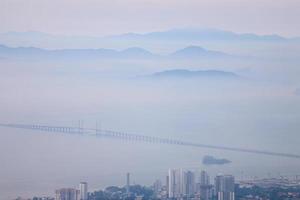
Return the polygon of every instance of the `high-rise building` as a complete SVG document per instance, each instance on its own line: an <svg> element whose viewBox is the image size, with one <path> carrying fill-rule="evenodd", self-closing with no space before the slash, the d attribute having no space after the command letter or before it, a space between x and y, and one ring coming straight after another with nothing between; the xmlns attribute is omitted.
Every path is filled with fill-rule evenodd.
<svg viewBox="0 0 300 200"><path fill-rule="evenodd" d="M200 178L199 182L200 180L200 185L209 185L210 184L210 180L209 176L207 172L202 170L200 174Z"/></svg>
<svg viewBox="0 0 300 200"><path fill-rule="evenodd" d="M194 194L195 190L195 176L193 172L184 170L182 169L169 169L168 177L169 181L168 186L169 198L177 198L185 196L191 196Z"/></svg>
<svg viewBox="0 0 300 200"><path fill-rule="evenodd" d="M234 177L231 175L217 175L215 179L215 184L216 194L218 198L218 200L233 200L235 199L234 186Z"/></svg>
<svg viewBox="0 0 300 200"><path fill-rule="evenodd" d="M56 194L55 200L80 200L80 191L76 189L70 188L61 188L63 189L59 189L55 191L55 196Z"/></svg>
<svg viewBox="0 0 300 200"><path fill-rule="evenodd" d="M213 185L201 185L200 188L200 199L203 200L209 200L213 199Z"/></svg>
<svg viewBox="0 0 300 200"><path fill-rule="evenodd" d="M88 200L88 186L86 182L82 182L79 184L80 196L80 200Z"/></svg>
<svg viewBox="0 0 300 200"><path fill-rule="evenodd" d="M189 171L187 171L181 170L181 192L180 190L181 195L190 197L190 196L194 195L195 189L195 176L193 172Z"/></svg>
<svg viewBox="0 0 300 200"><path fill-rule="evenodd" d="M162 184L161 179L160 181L159 179L155 181L153 185L154 192L157 194L162 190Z"/></svg>
<svg viewBox="0 0 300 200"><path fill-rule="evenodd" d="M211 200L213 197L213 193L212 189L213 187L214 186L210 185L210 179L208 173L205 171L201 171L200 175L199 182L197 185L197 193L200 194L200 199L203 200Z"/></svg>
<svg viewBox="0 0 300 200"><path fill-rule="evenodd" d="M197 184L196 185L196 194L201 197L199 198L202 200L211 200L213 197L213 185L210 184L210 179L208 173L205 171L201 171L199 179Z"/></svg>
<svg viewBox="0 0 300 200"><path fill-rule="evenodd" d="M126 192L128 196L130 193L130 173L127 173L126 176Z"/></svg>
<svg viewBox="0 0 300 200"><path fill-rule="evenodd" d="M168 198L169 196L169 175L167 175L166 178L166 194Z"/></svg>
<svg viewBox="0 0 300 200"><path fill-rule="evenodd" d="M168 183L169 189L168 188L169 193L169 198L175 198L180 197L181 185L181 170L177 169L169 169L168 175L169 179L169 185Z"/></svg>

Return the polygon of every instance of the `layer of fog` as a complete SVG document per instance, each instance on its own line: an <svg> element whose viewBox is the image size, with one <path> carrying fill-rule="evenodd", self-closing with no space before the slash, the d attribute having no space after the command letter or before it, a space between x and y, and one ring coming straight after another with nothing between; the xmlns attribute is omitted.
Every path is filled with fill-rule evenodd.
<svg viewBox="0 0 300 200"><path fill-rule="evenodd" d="M188 141L198 141L202 143L300 154L299 141L300 98L295 93L300 86L298 63L292 60L228 63L220 61L196 61L188 60L177 62L167 61L163 62L151 61L102 61L96 62L83 59L81 62L50 61L52 62L1 59L0 88L1 93L0 104L0 122L17 123L33 123L55 125L77 125L78 120L84 120L84 127L94 127L97 120L104 128L148 135L177 138ZM52 195L55 188L72 186L83 180L88 181L94 190L109 185L124 185L124 173L131 171L135 183L150 184L157 178L163 179L168 168L206 168L212 175L219 172L230 173L240 176L242 170L247 176L264 176L269 172L274 175L299 173L299 161L292 159L234 153L212 150L182 147L144 144L106 140L91 137L71 136L1 128L0 133L0 157L2 165L0 172L0 187L3 198L21 195L45 194ZM224 81L213 79L205 80L165 79L157 81L147 79L143 80L136 77L170 69L178 69L201 70L214 69L233 72L241 76L241 79ZM201 158L205 155L227 158L233 162L225 166L204 167L201 163Z"/></svg>

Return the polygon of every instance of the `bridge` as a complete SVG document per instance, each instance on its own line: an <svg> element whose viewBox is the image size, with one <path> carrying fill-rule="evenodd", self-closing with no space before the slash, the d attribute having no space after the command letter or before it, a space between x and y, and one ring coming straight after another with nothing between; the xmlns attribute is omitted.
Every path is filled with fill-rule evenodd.
<svg viewBox="0 0 300 200"><path fill-rule="evenodd" d="M293 158L300 159L300 155L296 154L267 151L262 150L241 148L224 146L203 144L194 142L190 142L174 139L167 138L163 138L151 136L121 132L110 130L97 129L77 127L48 126L35 124L0 124L1 127L35 130L49 132L54 132L68 134L77 134L89 136L93 136L105 138L110 138L122 140L134 141L148 143L150 143L176 145L195 147L222 150L244 153L261 154L271 156L275 156Z"/></svg>

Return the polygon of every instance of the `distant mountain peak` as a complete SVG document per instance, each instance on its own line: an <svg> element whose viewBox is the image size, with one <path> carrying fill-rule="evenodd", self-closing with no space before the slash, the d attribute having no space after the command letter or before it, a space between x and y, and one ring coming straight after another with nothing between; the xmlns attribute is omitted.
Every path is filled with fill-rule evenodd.
<svg viewBox="0 0 300 200"><path fill-rule="evenodd" d="M197 51L198 52L206 52L207 50L200 46L199 46L192 45L188 46L180 50L177 51L195 52Z"/></svg>
<svg viewBox="0 0 300 200"><path fill-rule="evenodd" d="M173 69L171 70L167 70L159 72L157 72L151 75L151 77L158 78L237 78L240 77L236 74L232 72L223 71L219 70L196 70L178 69Z"/></svg>
<svg viewBox="0 0 300 200"><path fill-rule="evenodd" d="M198 46L194 46L192 45L176 51L169 56L171 56L177 58L181 58L188 57L186 58L193 57L204 57L202 56L211 57L219 57L230 56L225 53L218 51L216 51L208 50L202 47Z"/></svg>
<svg viewBox="0 0 300 200"><path fill-rule="evenodd" d="M32 47L10 47L0 44L0 56L7 57L31 57L32 59L36 58L36 54L40 56L38 58L47 59L47 58L52 59L81 59L85 58L92 59L146 59L153 59L159 57L159 55L154 54L142 48L136 47L128 48L124 50L120 51L112 49L99 48L91 49L64 49L50 50Z"/></svg>

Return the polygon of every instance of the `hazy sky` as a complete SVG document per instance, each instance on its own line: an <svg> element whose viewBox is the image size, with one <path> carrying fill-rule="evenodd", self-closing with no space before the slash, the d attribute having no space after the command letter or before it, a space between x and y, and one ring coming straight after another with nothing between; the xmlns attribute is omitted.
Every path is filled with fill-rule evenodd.
<svg viewBox="0 0 300 200"><path fill-rule="evenodd" d="M251 32L263 34L267 34L274 33L286 36L300 36L300 1L298 0L106 0L25 0L0 0L0 32L13 31L27 31L31 30L62 34L76 34L99 35L128 32L144 32L160 30L172 28L191 27L204 27L224 29L239 32Z"/></svg>

